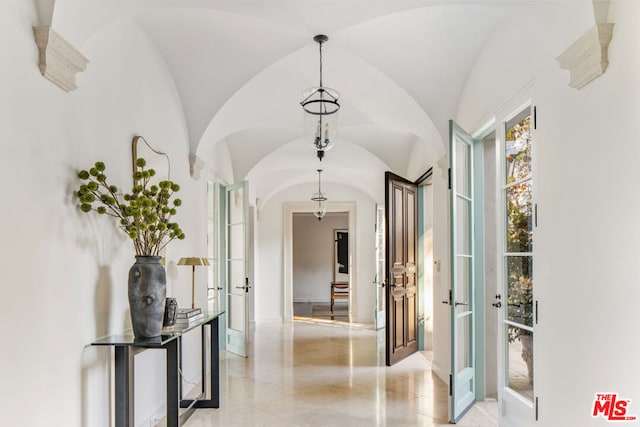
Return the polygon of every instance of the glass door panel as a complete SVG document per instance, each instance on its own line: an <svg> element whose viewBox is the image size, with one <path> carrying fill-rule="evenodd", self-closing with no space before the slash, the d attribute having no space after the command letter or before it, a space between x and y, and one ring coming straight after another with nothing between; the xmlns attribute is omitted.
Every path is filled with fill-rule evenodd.
<svg viewBox="0 0 640 427"><path fill-rule="evenodd" d="M470 153L472 147L468 142L461 138L456 140L455 145L455 154L456 158L455 163L456 167L455 169L459 174L456 178L456 192L461 196L469 197L470 195L471 168Z"/></svg>
<svg viewBox="0 0 640 427"><path fill-rule="evenodd" d="M533 288L532 277L533 273L531 256L506 256L507 275L506 277L507 285L508 305L507 316L507 320L521 325L533 327L533 297L532 292Z"/></svg>
<svg viewBox="0 0 640 427"><path fill-rule="evenodd" d="M467 255L471 255L471 239L469 238L471 225L471 202L470 200L459 195L456 201L457 214L457 250L460 254Z"/></svg>
<svg viewBox="0 0 640 427"><path fill-rule="evenodd" d="M470 358L471 354L467 349L472 340L471 317L469 314L464 314L457 319L458 327L457 345L459 350L457 356L456 371L459 375L465 369L474 367Z"/></svg>
<svg viewBox="0 0 640 427"><path fill-rule="evenodd" d="M525 329L514 326L508 327L508 335L507 339L509 343L508 354L508 375L507 386L530 401L533 401L533 332Z"/></svg>
<svg viewBox="0 0 640 427"><path fill-rule="evenodd" d="M456 275L457 273L456 288L457 288L456 297L459 304L468 304L470 300L471 274L471 257L464 257L460 256L457 260L457 268ZM463 307L469 307L467 305Z"/></svg>
<svg viewBox="0 0 640 427"><path fill-rule="evenodd" d="M227 278L227 317L228 321L227 334L227 351L246 357L247 353L248 313L248 300L247 296L248 286L246 259L247 239L246 218L247 220L246 182L226 187L226 256Z"/></svg>
<svg viewBox="0 0 640 427"><path fill-rule="evenodd" d="M507 221L506 239L507 241L507 252L511 253L532 252L533 248L532 229L533 231L532 216L532 196L531 179L514 184L512 184L506 188L506 203L505 210Z"/></svg>

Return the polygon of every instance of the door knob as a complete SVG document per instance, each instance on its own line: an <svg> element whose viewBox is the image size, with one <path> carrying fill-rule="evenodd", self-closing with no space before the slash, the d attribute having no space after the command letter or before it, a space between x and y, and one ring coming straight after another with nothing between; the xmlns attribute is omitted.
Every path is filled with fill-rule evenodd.
<svg viewBox="0 0 640 427"><path fill-rule="evenodd" d="M458 307L456 306L460 305L466 306L469 304L466 302L460 302L456 301L454 304L454 306Z"/></svg>

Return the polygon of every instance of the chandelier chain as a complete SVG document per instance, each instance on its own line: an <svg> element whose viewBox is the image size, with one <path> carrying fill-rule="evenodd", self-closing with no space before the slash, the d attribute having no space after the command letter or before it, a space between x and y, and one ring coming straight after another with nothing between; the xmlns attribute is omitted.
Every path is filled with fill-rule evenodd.
<svg viewBox="0 0 640 427"><path fill-rule="evenodd" d="M323 88L323 69L322 52L322 48L323 42L319 42L319 51L320 65L319 69L320 73L319 72L320 78L320 82L319 87Z"/></svg>

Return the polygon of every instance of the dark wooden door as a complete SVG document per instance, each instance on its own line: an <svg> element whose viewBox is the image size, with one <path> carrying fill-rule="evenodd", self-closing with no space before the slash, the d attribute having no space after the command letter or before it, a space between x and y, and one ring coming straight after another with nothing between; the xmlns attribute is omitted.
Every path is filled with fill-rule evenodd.
<svg viewBox="0 0 640 427"><path fill-rule="evenodd" d="M417 185L387 171L385 175L386 189L385 205L386 209L386 258L387 262L386 321L386 364L390 366L412 354L418 350L418 337L417 262Z"/></svg>

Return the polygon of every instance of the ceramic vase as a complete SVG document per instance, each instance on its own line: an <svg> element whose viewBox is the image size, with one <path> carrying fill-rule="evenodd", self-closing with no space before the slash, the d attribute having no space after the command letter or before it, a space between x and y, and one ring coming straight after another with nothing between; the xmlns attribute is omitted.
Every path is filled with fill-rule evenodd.
<svg viewBox="0 0 640 427"><path fill-rule="evenodd" d="M153 338L161 335L165 308L166 288L166 274L164 266L160 264L161 256L136 256L136 261L129 271L128 292L130 312L134 334L136 338Z"/></svg>

